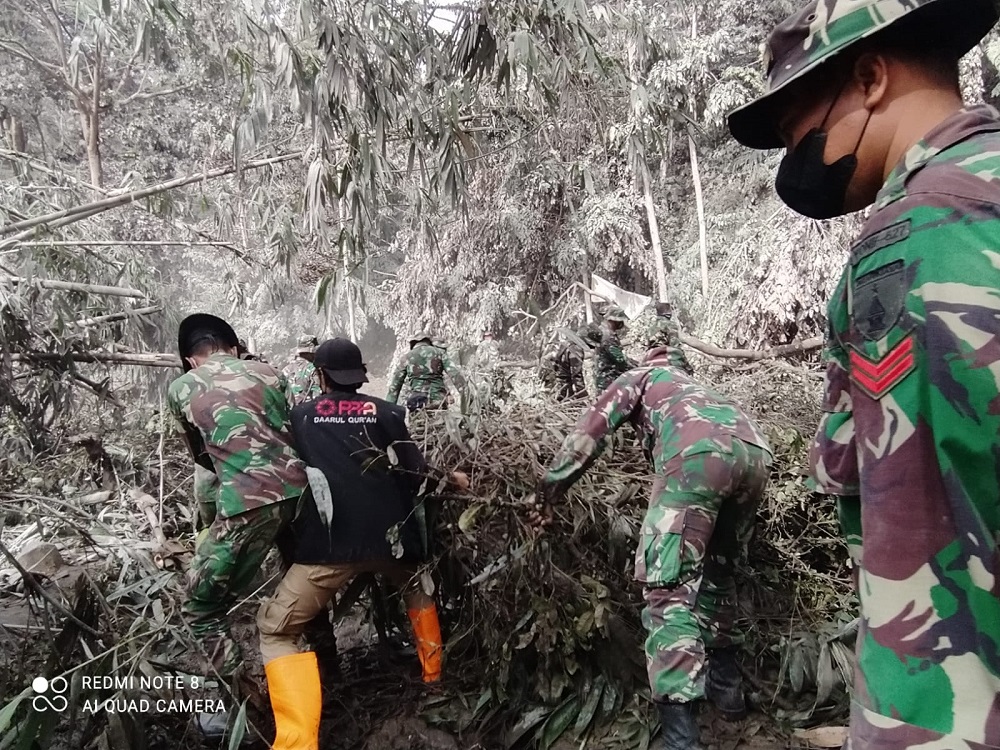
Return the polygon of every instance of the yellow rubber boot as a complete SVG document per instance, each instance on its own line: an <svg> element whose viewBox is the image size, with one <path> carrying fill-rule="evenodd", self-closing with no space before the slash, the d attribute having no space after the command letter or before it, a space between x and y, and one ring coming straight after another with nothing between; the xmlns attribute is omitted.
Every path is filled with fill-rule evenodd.
<svg viewBox="0 0 1000 750"><path fill-rule="evenodd" d="M271 750L318 750L322 695L317 659L314 652L303 652L273 659L265 665L269 693L276 726L276 736Z"/></svg>
<svg viewBox="0 0 1000 750"><path fill-rule="evenodd" d="M408 615L414 631L417 653L421 663L424 683L430 683L439 682L441 675L442 647L442 640L437 612L434 603L422 608L408 610Z"/></svg>

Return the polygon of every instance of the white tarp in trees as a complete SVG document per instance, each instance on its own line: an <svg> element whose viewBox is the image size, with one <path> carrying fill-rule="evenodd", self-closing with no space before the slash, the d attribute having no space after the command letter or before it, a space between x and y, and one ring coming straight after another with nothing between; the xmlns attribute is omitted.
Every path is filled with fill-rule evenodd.
<svg viewBox="0 0 1000 750"><path fill-rule="evenodd" d="M624 290L607 280L595 274L591 274L591 290L600 296L613 300L615 304L623 309L628 318L632 319L637 317L652 301L651 297ZM599 302L606 301L598 297L592 297L592 301Z"/></svg>

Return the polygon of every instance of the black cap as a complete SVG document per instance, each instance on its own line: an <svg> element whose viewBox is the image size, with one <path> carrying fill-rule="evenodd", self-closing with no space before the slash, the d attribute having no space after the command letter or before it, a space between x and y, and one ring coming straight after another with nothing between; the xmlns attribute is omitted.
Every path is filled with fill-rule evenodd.
<svg viewBox="0 0 1000 750"><path fill-rule="evenodd" d="M197 313L188 316L181 322L178 331L178 348L183 369L186 373L192 368L185 359L190 356L191 350L203 333L211 333L231 348L239 348L239 339L233 328L224 320L211 314Z"/></svg>
<svg viewBox="0 0 1000 750"><path fill-rule="evenodd" d="M360 348L348 339L340 338L334 338L324 342L316 349L313 361L314 366L323 370L334 383L345 385L352 385L368 382L367 372Z"/></svg>

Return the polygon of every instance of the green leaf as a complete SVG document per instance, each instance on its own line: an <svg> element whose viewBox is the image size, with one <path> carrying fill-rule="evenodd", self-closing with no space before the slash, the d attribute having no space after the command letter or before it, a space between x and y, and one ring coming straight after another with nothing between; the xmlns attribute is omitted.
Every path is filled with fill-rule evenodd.
<svg viewBox="0 0 1000 750"><path fill-rule="evenodd" d="M552 712L551 708L544 706L537 706L526 710L518 721L511 729L508 734L506 741L506 747L511 748L523 737L540 723Z"/></svg>
<svg viewBox="0 0 1000 750"><path fill-rule="evenodd" d="M470 531L474 524L476 517L485 506L485 503L474 503L465 509L460 516L458 522L459 529L464 532Z"/></svg>
<svg viewBox="0 0 1000 750"><path fill-rule="evenodd" d="M549 750L569 727L577 716L579 711L579 699L575 696L568 699L549 717L541 728L539 734L541 750Z"/></svg>
<svg viewBox="0 0 1000 750"><path fill-rule="evenodd" d="M23 699L30 695L32 691L30 687L25 689L0 709L0 735L4 734L10 726L13 718L19 706Z"/></svg>
<svg viewBox="0 0 1000 750"><path fill-rule="evenodd" d="M589 727L593 721L601 702L607 681L603 675L598 675L594 681L577 718L574 728L574 733L578 737L584 733Z"/></svg>
<svg viewBox="0 0 1000 750"><path fill-rule="evenodd" d="M247 726L247 700L244 700L237 715L232 728L232 733L228 745L228 750L238 750L242 742L246 732Z"/></svg>

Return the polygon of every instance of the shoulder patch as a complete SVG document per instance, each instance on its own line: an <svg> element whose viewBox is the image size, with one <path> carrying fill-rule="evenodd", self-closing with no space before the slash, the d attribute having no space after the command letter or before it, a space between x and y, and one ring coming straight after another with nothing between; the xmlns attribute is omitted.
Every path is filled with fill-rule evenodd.
<svg viewBox="0 0 1000 750"><path fill-rule="evenodd" d="M853 347L850 353L850 378L858 387L872 398L879 400L888 393L911 372L915 369L914 337L911 332L881 359L876 361L869 358Z"/></svg>
<svg viewBox="0 0 1000 750"><path fill-rule="evenodd" d="M851 252L851 262L854 266L863 259L877 251L902 241L909 237L911 229L911 220L906 220L890 226L871 235L854 246Z"/></svg>
<svg viewBox="0 0 1000 750"><path fill-rule="evenodd" d="M877 341L883 338L899 321L903 311L908 290L905 277L905 268L903 260L898 260L855 279L851 285L851 314L853 325L866 340Z"/></svg>

